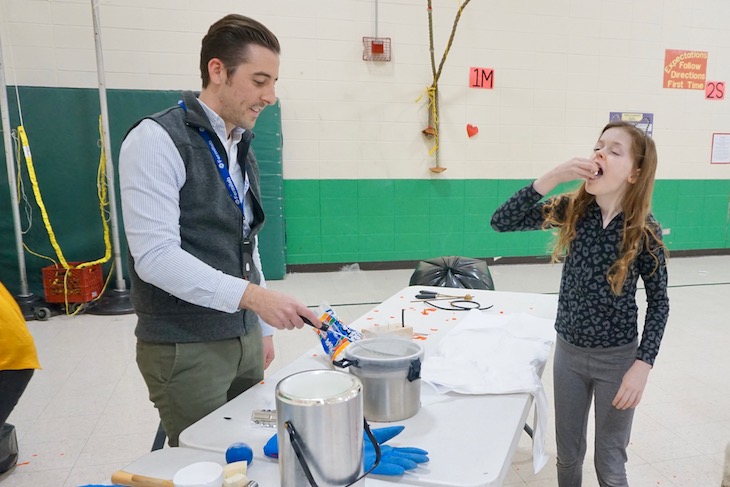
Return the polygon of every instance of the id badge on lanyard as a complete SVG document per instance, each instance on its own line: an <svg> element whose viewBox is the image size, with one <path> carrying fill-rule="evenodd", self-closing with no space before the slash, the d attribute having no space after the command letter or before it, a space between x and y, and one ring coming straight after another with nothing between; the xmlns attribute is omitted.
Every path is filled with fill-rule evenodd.
<svg viewBox="0 0 730 487"><path fill-rule="evenodd" d="M215 164L233 202L238 206L245 222L245 211L244 198L249 188L250 184L246 173L245 166L241 168L244 183L243 196L240 195L234 183L229 170L224 160L216 147L210 134L205 128L199 126L198 131L205 142L213 158ZM253 240L248 238L244 238L243 243L243 278L248 279L253 272ZM186 111L188 111L183 101L181 100L177 103Z"/></svg>

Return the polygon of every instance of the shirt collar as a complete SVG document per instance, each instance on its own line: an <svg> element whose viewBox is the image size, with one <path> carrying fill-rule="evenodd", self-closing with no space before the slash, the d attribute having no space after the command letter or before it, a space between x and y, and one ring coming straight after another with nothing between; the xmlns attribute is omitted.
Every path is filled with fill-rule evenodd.
<svg viewBox="0 0 730 487"><path fill-rule="evenodd" d="M209 107L198 97L198 101L205 112L216 134L225 146L228 139L224 120L213 110ZM231 132L231 138L230 143L237 144L241 139L246 129L235 126Z"/></svg>

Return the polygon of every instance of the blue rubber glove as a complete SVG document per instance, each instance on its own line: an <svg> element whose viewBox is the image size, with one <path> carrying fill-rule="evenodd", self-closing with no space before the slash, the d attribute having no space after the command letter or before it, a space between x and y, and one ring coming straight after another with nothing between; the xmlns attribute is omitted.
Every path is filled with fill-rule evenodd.
<svg viewBox="0 0 730 487"><path fill-rule="evenodd" d="M428 452L419 448L407 447L393 447L381 445L404 431L404 426L389 426L391 427L376 428L371 430L381 450L381 460L379 464L371 473L373 474L394 476L401 475L407 470L415 469L419 463L429 462ZM368 471L373 465L375 461L375 450L370 439L366 436L364 440L364 470ZM264 446L264 455L274 458L278 458L278 444L276 433Z"/></svg>
<svg viewBox="0 0 730 487"><path fill-rule="evenodd" d="M386 442L399 434L403 431L404 426L391 426L371 430L381 450L381 459L379 465L370 473L375 474L393 476L404 474L406 470L414 469L421 463L429 462L428 452L419 448L409 447L393 447L382 445ZM376 457L374 447L370 439L366 436L364 440L364 468L367 472L373 465Z"/></svg>
<svg viewBox="0 0 730 487"><path fill-rule="evenodd" d="M276 433L266 443L263 449L264 453L267 457L274 458L278 459L278 438Z"/></svg>

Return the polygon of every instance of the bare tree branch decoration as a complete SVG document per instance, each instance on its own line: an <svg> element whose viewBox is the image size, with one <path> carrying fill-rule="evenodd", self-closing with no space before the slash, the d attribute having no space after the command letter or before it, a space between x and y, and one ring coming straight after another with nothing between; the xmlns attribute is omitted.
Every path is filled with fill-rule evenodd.
<svg viewBox="0 0 730 487"><path fill-rule="evenodd" d="M440 165L439 154L439 114L438 91L438 81L442 72L445 62L453 42L458 24L464 9L472 0L464 0L460 5L455 17L447 44L437 70L435 61L433 27L433 21L432 0L428 0L428 7L429 46L432 77L432 81L431 85L427 87L425 91L428 97L428 127L421 132L426 136L433 139L433 145L428 154L434 156L435 166L429 169L433 172L439 173L447 169ZM420 96L417 101L421 99L423 95Z"/></svg>

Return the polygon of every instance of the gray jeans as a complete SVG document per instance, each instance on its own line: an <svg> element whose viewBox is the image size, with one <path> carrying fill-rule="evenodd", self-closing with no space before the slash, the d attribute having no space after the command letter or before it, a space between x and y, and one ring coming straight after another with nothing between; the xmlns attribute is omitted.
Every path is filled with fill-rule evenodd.
<svg viewBox="0 0 730 487"><path fill-rule="evenodd" d="M576 347L558 336L554 360L554 387L556 426L558 483L560 487L580 487L582 483L582 468L586 450L586 434L589 412L593 399L595 412L595 467L600 487L628 487L625 464L627 460L626 450L630 437L634 409L618 410L611 404L621 384L622 378L636 359L637 343L604 349Z"/></svg>

